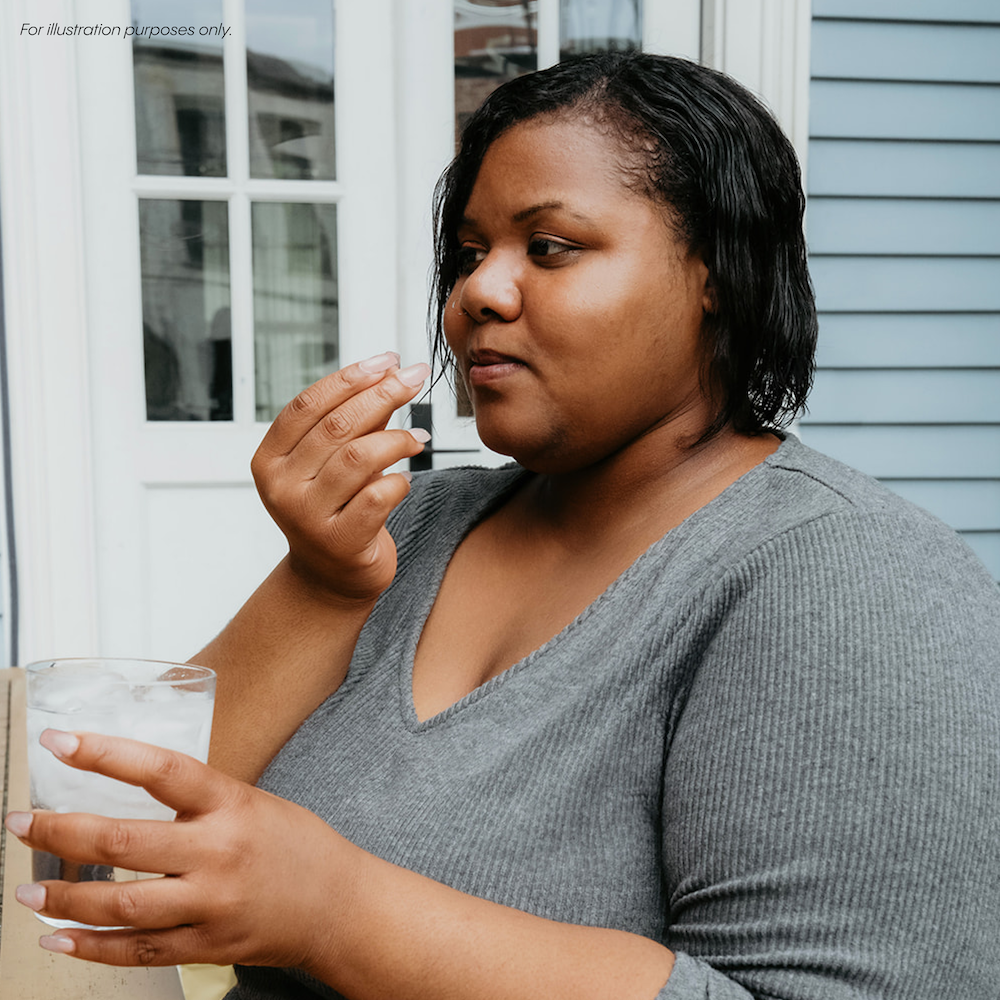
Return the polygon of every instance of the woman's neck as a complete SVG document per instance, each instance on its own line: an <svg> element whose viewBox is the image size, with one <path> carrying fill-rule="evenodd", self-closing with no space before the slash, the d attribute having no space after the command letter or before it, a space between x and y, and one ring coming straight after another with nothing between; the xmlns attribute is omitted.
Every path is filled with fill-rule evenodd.
<svg viewBox="0 0 1000 1000"><path fill-rule="evenodd" d="M593 543L596 538L637 531L657 538L690 516L777 449L781 439L770 433L751 437L726 429L702 444L691 446L667 439L667 428L660 428L590 467L566 473L535 475L517 495L518 514L536 526L542 532Z"/></svg>

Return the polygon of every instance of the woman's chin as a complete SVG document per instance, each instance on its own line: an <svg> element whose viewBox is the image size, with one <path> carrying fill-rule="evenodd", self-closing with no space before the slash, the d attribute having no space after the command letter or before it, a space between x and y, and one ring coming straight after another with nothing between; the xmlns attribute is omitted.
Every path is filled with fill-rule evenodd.
<svg viewBox="0 0 1000 1000"><path fill-rule="evenodd" d="M524 468L537 474L556 474L574 471L587 464L576 452L556 440L534 437L504 435L494 432L479 433L483 444L493 452L507 456Z"/></svg>
<svg viewBox="0 0 1000 1000"><path fill-rule="evenodd" d="M483 444L492 451L498 454L507 456L522 465L537 451L537 445L522 434L511 428L499 426L493 421L486 420L477 412L476 417L478 434Z"/></svg>

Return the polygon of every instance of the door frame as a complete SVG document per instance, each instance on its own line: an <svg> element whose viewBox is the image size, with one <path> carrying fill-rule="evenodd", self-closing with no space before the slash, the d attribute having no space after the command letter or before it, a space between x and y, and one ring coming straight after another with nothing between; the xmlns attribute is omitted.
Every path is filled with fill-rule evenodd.
<svg viewBox="0 0 1000 1000"><path fill-rule="evenodd" d="M19 630L22 661L47 656L103 652L101 576L110 572L102 544L117 525L106 500L115 480L108 464L146 460L159 427L134 437L123 456L110 455L102 430L108 406L134 407L142 392L132 356L132 400L101 398L107 375L124 362L97 336L117 309L138 317L138 264L114 286L93 280L103 267L100 215L86 189L108 150L95 147L89 119L101 110L91 100L98 46L119 40L80 39L87 47L52 38L20 36L21 24L70 24L94 18L93 5L66 0L8 0L0 6L0 188L11 429L12 503L18 554ZM379 347L395 342L408 364L427 356L424 325L431 184L450 154L447 145L419 138L425 128L452 129L452 91L447 75L426 74L426 59L450 61L451 21L449 0L379 0L384 38L383 74L370 74L390 111L384 124L386 142L396 147L387 182L378 184L390 221L386 224L395 252L393 275L374 295L360 293L366 279L341 271L346 310L353 295L357 311L343 320L377 332ZM688 0L645 0L644 30L648 48L702 59L742 79L774 108L805 162L808 110L809 0L704 0L700 13ZM171 473L180 481L213 460L193 443L184 468ZM217 480L248 482L245 464L241 470L213 470ZM337 13L354 14L373 0L340 0ZM128 117L111 144L132 138L132 120ZM418 101L412 79L428 84ZM370 48L355 44L355 60ZM385 227L374 236L385 245ZM259 424L245 438L264 432ZM131 108L131 92L120 98Z"/></svg>

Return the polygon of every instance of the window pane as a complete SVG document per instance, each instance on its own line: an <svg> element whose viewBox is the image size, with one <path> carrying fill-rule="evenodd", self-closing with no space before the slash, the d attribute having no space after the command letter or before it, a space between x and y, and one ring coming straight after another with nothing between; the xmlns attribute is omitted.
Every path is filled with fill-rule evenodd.
<svg viewBox="0 0 1000 1000"><path fill-rule="evenodd" d="M496 87L508 80L537 68L537 0L454 0L455 24L454 38L455 52L455 84L456 136L460 132L469 116Z"/></svg>
<svg viewBox="0 0 1000 1000"><path fill-rule="evenodd" d="M336 251L336 205L326 204L258 202L252 206L256 400L257 420L270 421L293 396L338 366L338 311Z"/></svg>
<svg viewBox="0 0 1000 1000"><path fill-rule="evenodd" d="M247 70L249 98L250 172L253 178L335 179L334 82L334 10L332 0L247 0Z"/></svg>
<svg viewBox="0 0 1000 1000"><path fill-rule="evenodd" d="M568 56L603 50L617 51L641 48L642 0L560 0L560 58Z"/></svg>
<svg viewBox="0 0 1000 1000"><path fill-rule="evenodd" d="M132 0L132 21L137 33L133 40L137 165L139 174L203 176L226 176L226 153L222 39L220 29L223 20L221 0ZM151 29L164 32L174 29L192 34L150 34Z"/></svg>
<svg viewBox="0 0 1000 1000"><path fill-rule="evenodd" d="M147 420L232 420L232 406L228 209L226 202L181 200L141 199L139 205L142 297Z"/></svg>

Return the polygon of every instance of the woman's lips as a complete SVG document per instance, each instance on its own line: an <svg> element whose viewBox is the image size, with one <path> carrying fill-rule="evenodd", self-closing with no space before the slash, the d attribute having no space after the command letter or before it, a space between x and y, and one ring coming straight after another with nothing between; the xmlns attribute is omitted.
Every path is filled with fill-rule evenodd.
<svg viewBox="0 0 1000 1000"><path fill-rule="evenodd" d="M497 352L484 350L471 352L470 356L469 381L474 386L483 386L495 383L511 376L525 367L523 363L517 359Z"/></svg>

